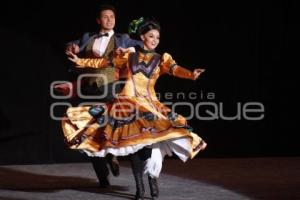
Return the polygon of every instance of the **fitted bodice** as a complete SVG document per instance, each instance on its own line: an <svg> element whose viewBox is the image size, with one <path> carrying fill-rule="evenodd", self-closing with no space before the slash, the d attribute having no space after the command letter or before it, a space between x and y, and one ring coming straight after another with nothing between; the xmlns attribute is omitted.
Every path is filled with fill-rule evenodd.
<svg viewBox="0 0 300 200"><path fill-rule="evenodd" d="M136 97L149 98L153 100L157 100L154 88L157 79L158 79L160 72L160 68L158 67L160 60L161 55L155 53L147 55L137 52L139 53L131 53L129 56L127 66L128 75L125 85L124 90L120 94L123 95L132 97Z"/></svg>

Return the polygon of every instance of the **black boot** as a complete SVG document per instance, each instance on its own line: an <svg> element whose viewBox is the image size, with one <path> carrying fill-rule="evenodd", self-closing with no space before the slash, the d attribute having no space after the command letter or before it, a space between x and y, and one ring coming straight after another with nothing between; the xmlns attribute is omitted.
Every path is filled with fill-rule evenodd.
<svg viewBox="0 0 300 200"><path fill-rule="evenodd" d="M145 192L143 180L143 162L137 153L136 153L132 155L131 156L131 165L135 180L136 184L136 191L135 200L144 200L144 194Z"/></svg>
<svg viewBox="0 0 300 200"><path fill-rule="evenodd" d="M91 161L92 161L93 167L97 176L99 183L100 188L108 188L110 185L108 178L109 172L107 165L106 159L99 157L90 157Z"/></svg>
<svg viewBox="0 0 300 200"><path fill-rule="evenodd" d="M136 191L135 200L144 200L144 194L145 192L143 180L143 174L141 173L139 173L135 175L136 185Z"/></svg>
<svg viewBox="0 0 300 200"><path fill-rule="evenodd" d="M118 163L117 157L111 154L108 154L106 157L108 163L112 173L115 176L119 176L120 172L119 161Z"/></svg>
<svg viewBox="0 0 300 200"><path fill-rule="evenodd" d="M159 195L159 190L158 185L157 178L153 178L149 175L148 174L148 179L150 190L151 196L152 198L151 199L153 200L157 200Z"/></svg>

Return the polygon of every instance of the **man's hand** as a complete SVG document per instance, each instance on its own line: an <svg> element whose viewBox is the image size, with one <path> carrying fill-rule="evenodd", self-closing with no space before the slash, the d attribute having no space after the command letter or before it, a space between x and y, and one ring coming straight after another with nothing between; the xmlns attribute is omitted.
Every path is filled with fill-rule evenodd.
<svg viewBox="0 0 300 200"><path fill-rule="evenodd" d="M194 80L198 79L198 78L205 70L206 69L197 68L199 69L195 69L193 72L194 78Z"/></svg>
<svg viewBox="0 0 300 200"><path fill-rule="evenodd" d="M80 49L78 45L74 44L71 44L66 47L66 52L72 52L74 54L78 54L80 51Z"/></svg>
<svg viewBox="0 0 300 200"><path fill-rule="evenodd" d="M118 56L119 55L129 52L135 52L135 49L131 47L127 48L125 48L119 47L119 48L115 50L115 52Z"/></svg>

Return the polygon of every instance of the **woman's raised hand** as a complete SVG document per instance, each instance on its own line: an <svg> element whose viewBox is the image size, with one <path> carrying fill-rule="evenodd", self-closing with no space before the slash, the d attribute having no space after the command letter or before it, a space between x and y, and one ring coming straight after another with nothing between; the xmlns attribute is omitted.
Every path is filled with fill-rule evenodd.
<svg viewBox="0 0 300 200"><path fill-rule="evenodd" d="M66 51L66 54L69 56L68 59L73 62L76 63L78 60L79 59L78 56L70 51Z"/></svg>
<svg viewBox="0 0 300 200"><path fill-rule="evenodd" d="M196 68L193 72L194 78L194 80L198 79L198 78L205 70L206 69L199 68L197 70Z"/></svg>

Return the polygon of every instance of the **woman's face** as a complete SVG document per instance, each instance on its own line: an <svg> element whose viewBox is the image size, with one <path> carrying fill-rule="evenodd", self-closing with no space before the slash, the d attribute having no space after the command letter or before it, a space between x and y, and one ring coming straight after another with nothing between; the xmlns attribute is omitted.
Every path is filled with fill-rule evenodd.
<svg viewBox="0 0 300 200"><path fill-rule="evenodd" d="M142 35L141 34L141 38L144 44L144 49L147 50L153 50L158 46L160 39L160 34L158 30L154 29L151 30Z"/></svg>

